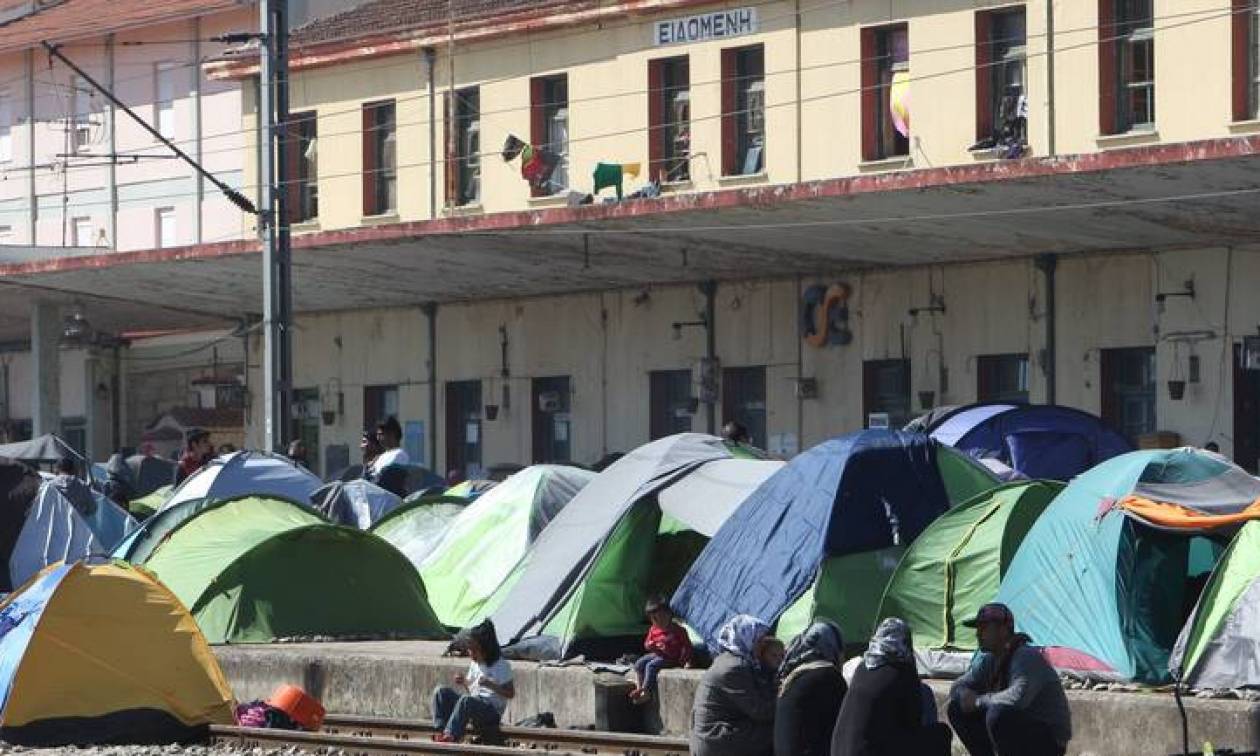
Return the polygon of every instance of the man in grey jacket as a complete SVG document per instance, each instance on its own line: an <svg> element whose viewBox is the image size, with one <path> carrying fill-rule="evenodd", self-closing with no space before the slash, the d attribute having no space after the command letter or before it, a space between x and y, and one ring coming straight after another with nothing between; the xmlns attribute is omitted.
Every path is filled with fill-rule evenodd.
<svg viewBox="0 0 1260 756"><path fill-rule="evenodd" d="M1029 645L1029 636L1016 632L1013 614L1004 604L992 603L981 607L975 618L963 623L976 629L981 652L966 674L957 680L951 688L948 716L951 726L972 756L1063 756L1071 736L1071 714L1059 677L1039 651Z"/></svg>

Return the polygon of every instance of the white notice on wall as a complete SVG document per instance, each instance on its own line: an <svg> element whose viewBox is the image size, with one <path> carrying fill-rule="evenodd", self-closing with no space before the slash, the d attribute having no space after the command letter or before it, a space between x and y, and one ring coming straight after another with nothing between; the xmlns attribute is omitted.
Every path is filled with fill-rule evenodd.
<svg viewBox="0 0 1260 756"><path fill-rule="evenodd" d="M656 22L653 27L653 43L658 46L690 43L713 39L721 39L752 34L758 30L758 18L756 8L749 7L719 11L687 17Z"/></svg>

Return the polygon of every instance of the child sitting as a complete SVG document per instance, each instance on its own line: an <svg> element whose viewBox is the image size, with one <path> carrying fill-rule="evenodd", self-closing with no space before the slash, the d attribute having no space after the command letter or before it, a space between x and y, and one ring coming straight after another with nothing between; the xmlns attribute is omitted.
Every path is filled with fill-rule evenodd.
<svg viewBox="0 0 1260 756"><path fill-rule="evenodd" d="M467 673L454 675L454 686L438 686L433 692L433 715L437 731L433 737L433 741L459 743L470 723L481 735L497 731L508 700L515 696L512 670L508 661L502 658L493 624L487 620L480 624L462 631L457 643L472 657Z"/></svg>
<svg viewBox="0 0 1260 756"><path fill-rule="evenodd" d="M692 645L684 628L676 622L672 610L664 599L658 596L650 599L644 608L651 625L644 642L645 654L634 663L636 686L630 693L630 700L638 705L650 699L657 687L657 675L661 669L686 666L691 662Z"/></svg>

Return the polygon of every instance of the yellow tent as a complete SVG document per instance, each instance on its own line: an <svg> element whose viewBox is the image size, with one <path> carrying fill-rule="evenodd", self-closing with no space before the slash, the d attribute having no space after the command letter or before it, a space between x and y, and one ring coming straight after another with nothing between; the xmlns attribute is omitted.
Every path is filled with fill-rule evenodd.
<svg viewBox="0 0 1260 756"><path fill-rule="evenodd" d="M231 691L195 621L175 596L148 573L120 562L59 564L44 569L0 605L0 738L9 743L40 746L105 743L160 743L198 738L208 724L232 724L234 704Z"/></svg>

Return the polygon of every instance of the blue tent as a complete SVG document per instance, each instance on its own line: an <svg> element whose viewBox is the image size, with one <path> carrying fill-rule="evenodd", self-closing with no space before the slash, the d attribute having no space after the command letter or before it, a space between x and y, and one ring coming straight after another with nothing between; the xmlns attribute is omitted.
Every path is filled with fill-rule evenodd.
<svg viewBox="0 0 1260 756"><path fill-rule="evenodd" d="M712 643L720 626L735 614L747 613L773 623L813 586L821 571L841 583L847 578L842 571L824 570L824 560L907 545L950 505L995 485L995 480L976 464L922 434L888 430L866 430L834 439L807 450L762 484L719 529L686 576L672 601L673 608L705 639ZM877 607L883 585L872 586L873 599L862 602Z"/></svg>
<svg viewBox="0 0 1260 756"><path fill-rule="evenodd" d="M966 452L977 459L994 459L1030 479L1067 481L1102 462L1133 450L1129 441L1092 414L1068 407L1001 403L986 403L960 407L930 421L925 431L938 441Z"/></svg>

